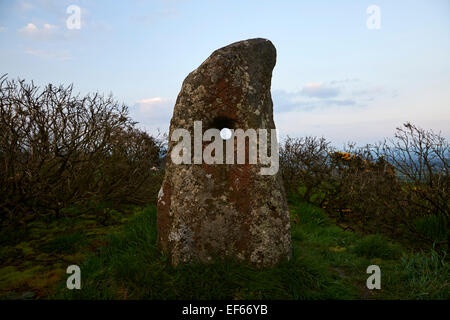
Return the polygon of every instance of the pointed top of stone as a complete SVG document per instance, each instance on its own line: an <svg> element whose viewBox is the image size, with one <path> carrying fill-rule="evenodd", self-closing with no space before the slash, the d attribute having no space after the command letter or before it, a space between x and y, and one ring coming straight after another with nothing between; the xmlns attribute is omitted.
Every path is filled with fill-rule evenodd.
<svg viewBox="0 0 450 320"><path fill-rule="evenodd" d="M197 68L188 75L184 81L174 109L174 113L171 124L171 129L183 127L189 130L193 128L193 121L203 121L206 129L214 127L219 119L227 119L226 123L233 123L231 129L236 128L265 128L270 129L274 128L272 104L270 91L272 72L276 62L276 50L271 41L261 38L256 38L235 42L216 50Z"/></svg>
<svg viewBox="0 0 450 320"><path fill-rule="evenodd" d="M216 50L211 54L210 58L220 55L222 59L232 59L236 58L236 54L241 56L248 63L262 63L267 66L268 69L273 69L275 65L276 59L276 49L270 40L262 38L254 38L235 42Z"/></svg>

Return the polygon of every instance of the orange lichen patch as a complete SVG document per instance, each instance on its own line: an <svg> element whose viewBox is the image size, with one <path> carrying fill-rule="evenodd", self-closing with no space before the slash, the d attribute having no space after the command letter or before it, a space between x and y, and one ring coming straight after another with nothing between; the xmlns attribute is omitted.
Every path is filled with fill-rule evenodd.
<svg viewBox="0 0 450 320"><path fill-rule="evenodd" d="M234 105L236 102L237 97L242 98L243 92L241 86L234 86L231 84L231 80L226 81L226 78L222 78L216 85L216 99L219 98L222 102L223 104L227 104Z"/></svg>
<svg viewBox="0 0 450 320"><path fill-rule="evenodd" d="M249 223L244 222L239 226L241 237L236 241L234 245L238 252L240 252L243 254L243 258L247 259L249 255L248 248L248 244L251 237L249 225Z"/></svg>
<svg viewBox="0 0 450 320"><path fill-rule="evenodd" d="M231 187L233 191L230 196L230 201L236 205L236 206L241 212L250 213L251 207L251 201L248 200L252 197L248 193L250 189L251 179L254 174L251 169L251 164L243 164L235 167L229 174L228 182Z"/></svg>

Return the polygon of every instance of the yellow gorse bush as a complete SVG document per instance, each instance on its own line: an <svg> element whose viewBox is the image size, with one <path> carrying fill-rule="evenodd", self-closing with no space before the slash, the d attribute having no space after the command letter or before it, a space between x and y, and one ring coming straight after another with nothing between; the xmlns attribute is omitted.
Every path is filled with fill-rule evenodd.
<svg viewBox="0 0 450 320"><path fill-rule="evenodd" d="M334 152L334 156L337 158L345 160L350 160L355 159L358 157L355 155L350 153L344 152Z"/></svg>

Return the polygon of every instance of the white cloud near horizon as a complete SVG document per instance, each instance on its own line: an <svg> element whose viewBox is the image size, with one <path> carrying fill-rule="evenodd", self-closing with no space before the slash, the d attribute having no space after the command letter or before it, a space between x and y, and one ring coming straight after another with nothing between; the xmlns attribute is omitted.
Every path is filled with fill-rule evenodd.
<svg viewBox="0 0 450 320"><path fill-rule="evenodd" d="M325 85L324 85L323 81L319 83L308 83L302 88L301 93L309 97L324 98L331 98L335 97L339 95L340 91L338 88Z"/></svg>
<svg viewBox="0 0 450 320"><path fill-rule="evenodd" d="M41 28L37 26L33 23L28 23L27 25L19 29L18 28L18 33L23 36L34 39L43 40L49 40L55 38L57 35L56 31L59 29L57 26L49 24L50 23L44 23Z"/></svg>
<svg viewBox="0 0 450 320"><path fill-rule="evenodd" d="M312 111L318 109L324 110L331 107L357 107L361 108L365 107L371 102L387 96L394 97L398 95L397 90L391 89L379 84L373 84L357 79L346 79L342 80L335 80L327 82L309 82L302 86L300 90L291 92L283 90L272 90L272 95L274 103L274 108L275 112L307 111Z"/></svg>
<svg viewBox="0 0 450 320"><path fill-rule="evenodd" d="M28 23L26 26L20 29L19 28L19 32L23 33L24 34L32 34L38 31L37 27L32 23Z"/></svg>
<svg viewBox="0 0 450 320"><path fill-rule="evenodd" d="M405 95L390 94L391 90L386 90L376 96L370 95L368 100L363 107L358 102L354 105L338 106L329 105L325 108L301 109L293 109L283 112L278 112L274 100L274 118L281 137L291 136L295 137L308 136L323 136L335 146L340 147L346 142L352 141L359 144L374 143L393 136L396 128L409 121L425 129L440 132L448 139L450 135L448 123L450 112L443 101L437 101L432 105L427 104L433 93L425 96L419 91ZM434 97L439 93L435 92Z"/></svg>
<svg viewBox="0 0 450 320"><path fill-rule="evenodd" d="M154 98L149 98L138 100L134 106L130 110L134 120L138 121L138 126L144 129L153 135L159 131L164 132L168 132L169 128L170 120L172 115L174 104L174 100L169 98L161 97L152 97Z"/></svg>
<svg viewBox="0 0 450 320"><path fill-rule="evenodd" d="M153 97L155 98L142 99L137 101L136 103L139 109L139 112L147 116L154 118L167 118L169 111L169 106L171 102L171 99L160 97Z"/></svg>

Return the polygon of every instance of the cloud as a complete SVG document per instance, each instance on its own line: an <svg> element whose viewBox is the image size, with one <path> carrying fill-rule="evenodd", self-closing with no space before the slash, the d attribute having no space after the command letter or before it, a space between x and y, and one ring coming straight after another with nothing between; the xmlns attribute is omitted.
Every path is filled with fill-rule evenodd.
<svg viewBox="0 0 450 320"><path fill-rule="evenodd" d="M399 91L385 84L376 84L365 81L358 81L338 86L340 92L337 97L321 99L321 98L305 96L301 90L290 92L282 90L274 90L272 94L274 105L274 118L281 137L288 135L297 137L306 135L323 136L327 138L337 147L341 147L344 142L355 141L360 144L373 143L393 135L395 128L406 121L410 121L424 128L428 128L441 132L446 137L450 136L448 125L450 114L448 106L449 96L443 83L441 87L431 84L424 84L426 90Z"/></svg>
<svg viewBox="0 0 450 320"><path fill-rule="evenodd" d="M388 96L394 98L398 96L398 91L395 89L390 89L380 85L375 85L377 86L371 86L364 88L357 89L352 91L352 96L358 98L359 100L372 101L383 96Z"/></svg>
<svg viewBox="0 0 450 320"><path fill-rule="evenodd" d="M18 30L18 33L25 37L37 39L46 40L53 38L57 35L56 32L58 28L57 26L46 23L43 24L41 28L32 23L28 23L27 25L23 27Z"/></svg>
<svg viewBox="0 0 450 320"><path fill-rule="evenodd" d="M295 95L296 99L300 99L295 106L289 109L278 109L276 95L274 97L274 117L278 128L282 137L287 135L296 136L303 136L308 135L319 136L323 136L331 140L335 146L341 146L344 142L351 141L356 141L361 143L376 142L392 132L393 128L404 120L404 110L394 108L396 102L391 96L380 96L371 101L367 101L367 97L353 97L351 90L347 91L343 90L338 98L323 99L311 98L307 99L300 94Z"/></svg>
<svg viewBox="0 0 450 320"><path fill-rule="evenodd" d="M300 91L290 92L283 90L274 90L272 93L274 104L274 110L277 112L287 112L295 110L309 111L326 108L333 106L356 106L357 102L350 97L336 97L341 94L340 88L332 88L327 86L322 83L307 83Z"/></svg>
<svg viewBox="0 0 450 320"><path fill-rule="evenodd" d="M328 100L324 100L324 104L327 105L346 106L356 106L357 104L355 100L347 99L326 99Z"/></svg>
<svg viewBox="0 0 450 320"><path fill-rule="evenodd" d="M0 26L0 32L4 32L8 29L5 27Z"/></svg>
<svg viewBox="0 0 450 320"><path fill-rule="evenodd" d="M309 111L301 110L293 110L286 112L277 112L275 108L274 120L282 138L287 135L300 137L308 135L317 136L323 136L328 139L337 147L341 147L345 142L354 141L360 144L374 143L386 137L392 137L395 128L406 121L410 121L424 128L430 128L436 131L441 131L447 138L450 134L448 128L449 114L445 100L439 102L424 109L424 102L429 101L430 96L422 97L423 92L417 92L401 100L388 95L384 95L362 107L356 106L329 106L326 110L317 108Z"/></svg>
<svg viewBox="0 0 450 320"><path fill-rule="evenodd" d="M339 88L327 86L321 82L319 83L307 83L302 89L302 94L303 94L310 97L323 98L327 98L336 97L340 92Z"/></svg>
<svg viewBox="0 0 450 320"><path fill-rule="evenodd" d="M139 100L138 99L137 104L139 107L139 111L144 114L149 115L155 116L164 115L168 112L167 107L170 101L170 99L159 97L156 97L152 98Z"/></svg>
<svg viewBox="0 0 450 320"><path fill-rule="evenodd" d="M355 83L361 81L357 78L347 78L349 79L335 80L330 81L330 84L333 85L338 84L342 84Z"/></svg>
<svg viewBox="0 0 450 320"><path fill-rule="evenodd" d="M386 89L382 86L373 86L371 87L353 91L352 94L356 96L373 95L377 95L386 93Z"/></svg>
<svg viewBox="0 0 450 320"><path fill-rule="evenodd" d="M46 30L52 30L57 28L56 26L45 23L43 26L43 29Z"/></svg>
<svg viewBox="0 0 450 320"><path fill-rule="evenodd" d="M159 97L154 97L152 98L142 99L137 101L133 108L130 109L134 119L135 119L139 122L141 127L151 133L156 133L158 128L163 132L167 132L169 128L170 120L172 115L174 100L169 98Z"/></svg>
<svg viewBox="0 0 450 320"><path fill-rule="evenodd" d="M20 33L25 34L33 34L37 32L38 32L38 28L32 23L28 23L26 26L20 29L19 30Z"/></svg>
<svg viewBox="0 0 450 320"><path fill-rule="evenodd" d="M302 86L300 90L291 92L283 90L274 90L272 94L275 112L310 111L335 107L353 107L358 108L365 107L372 102L387 97L395 98L398 94L396 90L390 89L385 86L370 84L355 78L348 78L341 80L335 80L327 82L310 82Z"/></svg>

